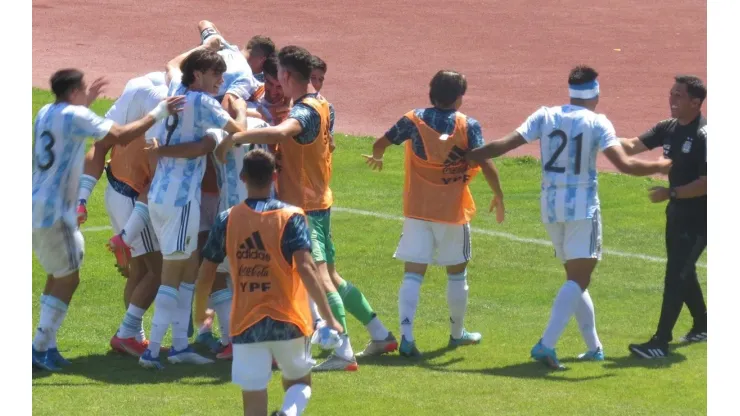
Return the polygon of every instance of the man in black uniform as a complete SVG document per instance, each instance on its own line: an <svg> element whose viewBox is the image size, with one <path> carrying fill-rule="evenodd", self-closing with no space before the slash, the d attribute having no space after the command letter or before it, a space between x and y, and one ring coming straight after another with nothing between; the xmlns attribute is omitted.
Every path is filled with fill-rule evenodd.
<svg viewBox="0 0 740 416"><path fill-rule="evenodd" d="M628 156L661 146L663 147L663 156L672 160L672 167L669 174L669 188L655 187L650 190L649 197L653 204L669 200L666 210L666 240L667 262L662 307L657 331L650 341L642 344L630 344L629 349L634 355L648 359L665 357L668 353L668 344L672 339L672 332L685 302L693 318L693 327L681 340L685 342L701 342L707 339L707 309L696 271L696 262L706 247L707 241L707 158L706 153L707 123L700 110L706 96L706 88L701 80L694 76L677 76L669 98L672 118L660 122L638 138L620 140Z"/></svg>

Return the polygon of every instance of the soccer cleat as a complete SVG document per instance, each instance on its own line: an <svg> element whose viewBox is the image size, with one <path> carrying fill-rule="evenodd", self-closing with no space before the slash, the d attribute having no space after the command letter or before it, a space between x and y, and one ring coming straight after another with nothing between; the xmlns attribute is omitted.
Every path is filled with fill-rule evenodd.
<svg viewBox="0 0 740 416"><path fill-rule="evenodd" d="M702 331L696 330L692 328L687 334L680 338L680 342L692 343L707 342L707 330Z"/></svg>
<svg viewBox="0 0 740 416"><path fill-rule="evenodd" d="M364 350L355 356L359 358L363 357L377 356L395 351L398 347L398 341L390 331L389 334L384 340L370 340Z"/></svg>
<svg viewBox="0 0 740 416"><path fill-rule="evenodd" d="M312 371L318 372L323 371L357 371L359 367L355 358L353 356L352 360L347 360L339 356L332 352L329 357L322 363L312 368Z"/></svg>
<svg viewBox="0 0 740 416"><path fill-rule="evenodd" d="M107 245L108 250L115 254L117 263L117 267L120 269L127 269L129 260L131 259L131 249L123 240L122 234L119 234L112 237L109 241Z"/></svg>
<svg viewBox="0 0 740 416"><path fill-rule="evenodd" d="M163 370L164 366L161 364L160 357L153 358L150 351L146 350L139 359L139 365L143 367L148 369L152 369Z"/></svg>
<svg viewBox="0 0 740 416"><path fill-rule="evenodd" d="M577 359L584 361L604 361L605 357L602 347L598 347L595 351L588 351L582 354L578 355Z"/></svg>
<svg viewBox="0 0 740 416"><path fill-rule="evenodd" d="M57 348L48 348L46 356L47 361L51 363L57 367L62 367L71 365L71 362L64 358L60 353Z"/></svg>
<svg viewBox="0 0 740 416"><path fill-rule="evenodd" d="M421 352L416 347L415 341L407 341L403 335L398 350L400 355L405 357L414 358L418 358L422 356Z"/></svg>
<svg viewBox="0 0 740 416"><path fill-rule="evenodd" d="M208 331L209 332L199 333L195 340L195 343L205 346L212 352L216 353L222 350L222 345L219 340L214 337L212 332Z"/></svg>
<svg viewBox="0 0 740 416"><path fill-rule="evenodd" d="M665 358L669 353L668 343L660 340L655 336L649 341L642 344L630 344L629 349L632 354L647 359Z"/></svg>
<svg viewBox="0 0 740 416"><path fill-rule="evenodd" d="M449 347L455 347L462 346L479 344L483 336L479 333L473 333L466 331L468 330L463 330L462 338L456 339L450 336L448 344Z"/></svg>
<svg viewBox="0 0 740 416"><path fill-rule="evenodd" d="M137 341L135 337L127 338L119 338L116 333L111 339L110 344L111 348L115 351L133 356L134 357L140 357L148 347L148 340L141 342Z"/></svg>
<svg viewBox="0 0 740 416"><path fill-rule="evenodd" d="M233 347L231 343L222 348L222 349L216 356L217 359L227 360L231 360L233 357Z"/></svg>
<svg viewBox="0 0 740 416"><path fill-rule="evenodd" d="M81 200L76 210L77 218L77 222L78 226L84 224L86 221L88 217L88 213L86 209L86 203Z"/></svg>
<svg viewBox="0 0 740 416"><path fill-rule="evenodd" d="M277 411L273 411L270 416L286 416L288 415L284 412L280 410L275 410Z"/></svg>
<svg viewBox="0 0 740 416"><path fill-rule="evenodd" d="M547 348L543 345L541 340L531 349L531 357L534 359L543 363L552 369L561 370L566 368L560 363L558 359L554 348Z"/></svg>
<svg viewBox="0 0 740 416"><path fill-rule="evenodd" d="M215 362L214 360L204 357L198 354L193 350L191 346L189 346L184 349L180 351L176 351L174 347L170 349L169 354L167 359L171 364L184 363L189 363L198 365L211 364Z"/></svg>
<svg viewBox="0 0 740 416"><path fill-rule="evenodd" d="M42 352L34 350L32 347L33 367L41 370L52 371L58 371L59 369L49 358L47 351Z"/></svg>

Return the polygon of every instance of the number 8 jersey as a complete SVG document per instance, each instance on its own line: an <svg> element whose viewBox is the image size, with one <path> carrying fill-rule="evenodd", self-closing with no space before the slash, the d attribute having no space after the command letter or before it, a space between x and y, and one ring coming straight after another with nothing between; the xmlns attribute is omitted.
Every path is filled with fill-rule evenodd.
<svg viewBox="0 0 740 416"><path fill-rule="evenodd" d="M516 131L529 143L540 139L542 169L541 202L541 214L543 223L568 222L592 218L599 208L598 185L596 162L598 152L619 144L613 125L606 117L583 107L572 105L551 107L542 107L530 116Z"/></svg>
<svg viewBox="0 0 740 416"><path fill-rule="evenodd" d="M84 167L84 160L86 137L92 137L97 140L103 139L108 133L114 122L98 116L86 107L70 105L65 102L45 105L39 112L34 122L33 166L32 183L32 225L33 229L53 227L52 225L62 218L71 228L77 228L77 223L75 210L79 187L79 179Z"/></svg>

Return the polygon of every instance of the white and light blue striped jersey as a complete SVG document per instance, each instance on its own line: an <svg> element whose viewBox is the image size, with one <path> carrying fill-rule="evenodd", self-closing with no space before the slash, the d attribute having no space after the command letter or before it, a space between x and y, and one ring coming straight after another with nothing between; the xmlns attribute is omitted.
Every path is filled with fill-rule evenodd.
<svg viewBox="0 0 740 416"><path fill-rule="evenodd" d="M227 93L231 93L244 99L246 102L259 87L259 83L254 77L251 68L243 54L236 46L224 42L224 47L217 53L226 61L227 69L223 75L224 81L219 90L218 97Z"/></svg>
<svg viewBox="0 0 740 416"><path fill-rule="evenodd" d="M138 120L144 117L158 105L161 101L167 97L168 92L168 88L164 83L159 84L151 79L151 75L161 73L152 73L129 80L120 96L114 103L104 117L109 119L120 125L124 125ZM144 134L148 141L158 133L159 125L155 124Z"/></svg>
<svg viewBox="0 0 740 416"><path fill-rule="evenodd" d="M223 211L236 205L247 198L247 191L245 183L241 182L240 175L243 165L243 159L247 152L254 148L261 148L269 151L268 145L257 145L243 144L245 145L235 146L226 154L226 163L220 163L214 156L214 165L216 169L218 185L220 190L220 199L219 212ZM247 130L259 128L270 127L265 121L251 117L247 117ZM213 137L219 144L228 133L220 129L210 129L207 135Z"/></svg>
<svg viewBox="0 0 740 416"><path fill-rule="evenodd" d="M32 228L49 228L58 220L63 220L72 228L77 228L76 209L80 177L83 171L86 137L92 137L97 140L105 138L114 122L98 116L86 107L70 105L65 102L45 105L38 113L34 122L34 136L32 186Z"/></svg>
<svg viewBox="0 0 740 416"><path fill-rule="evenodd" d="M553 107L542 107L530 116L516 131L528 142L540 139L542 171L541 200L541 216L544 223L566 222L591 218L599 207L598 184L596 165L597 155L599 151L619 144L613 125L606 117L579 106L566 105Z"/></svg>
<svg viewBox="0 0 740 416"><path fill-rule="evenodd" d="M223 128L230 119L229 115L214 98L203 92L190 91L180 84L180 78L171 80L168 96L185 95L185 103L180 113L172 115L161 121L157 135L160 146L170 146L201 141L209 128ZM201 193L201 184L206 164L206 156L190 159L163 157L159 158L148 196L149 202L174 207L182 207Z"/></svg>

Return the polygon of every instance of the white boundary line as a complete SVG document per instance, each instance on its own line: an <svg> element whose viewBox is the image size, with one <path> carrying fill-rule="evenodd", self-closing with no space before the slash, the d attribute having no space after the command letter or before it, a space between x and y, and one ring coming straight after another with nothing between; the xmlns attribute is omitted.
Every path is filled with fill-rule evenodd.
<svg viewBox="0 0 740 416"><path fill-rule="evenodd" d="M513 234L474 227L470 227L473 232L523 243L550 247L552 245L551 241L540 239L520 237ZM372 217L377 218L398 221L403 221L403 217L387 214L350 208L336 207L332 207L332 211ZM634 253L624 252L604 248L603 253L607 255L626 258L633 258L655 263L665 263L666 259L664 258ZM96 226L94 227L87 227L82 229L83 232L97 232L111 230L111 226ZM706 268L706 264L702 263L696 263L697 267Z"/></svg>

